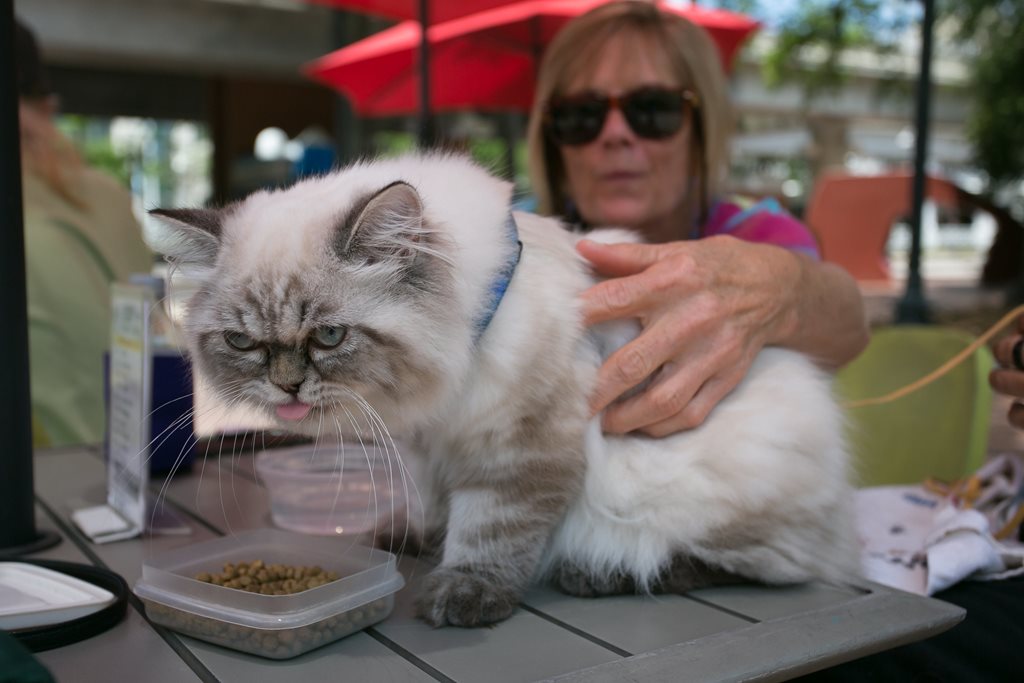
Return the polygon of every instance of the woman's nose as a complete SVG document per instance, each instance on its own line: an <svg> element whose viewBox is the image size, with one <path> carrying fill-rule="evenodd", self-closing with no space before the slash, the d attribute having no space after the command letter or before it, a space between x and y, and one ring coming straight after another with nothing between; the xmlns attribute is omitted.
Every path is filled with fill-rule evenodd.
<svg viewBox="0 0 1024 683"><path fill-rule="evenodd" d="M608 113L599 136L599 140L606 143L618 142L635 139L635 135L629 125L621 110L617 107L612 107Z"/></svg>

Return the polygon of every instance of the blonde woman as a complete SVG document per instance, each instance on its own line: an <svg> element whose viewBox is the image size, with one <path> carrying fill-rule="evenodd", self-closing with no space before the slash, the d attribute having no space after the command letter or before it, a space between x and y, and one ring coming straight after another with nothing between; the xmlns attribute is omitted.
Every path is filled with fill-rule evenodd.
<svg viewBox="0 0 1024 683"><path fill-rule="evenodd" d="M35 445L63 445L101 442L104 434L103 353L110 345L110 282L127 279L132 272L149 272L152 261L131 210L129 193L114 180L84 165L69 142L52 124L56 107L33 35L19 22L16 29L16 58L18 85L29 324L30 372Z"/></svg>
<svg viewBox="0 0 1024 683"><path fill-rule="evenodd" d="M553 40L542 61L528 135L531 178L541 212L564 217L582 227L618 224L641 232L650 244L600 245L583 240L578 249L607 280L584 293L584 310L588 324L629 316L641 320L643 333L609 359L601 370L591 408L604 411L604 428L613 433L638 431L657 437L700 425L716 404L740 382L760 348L772 344L807 352L825 367L839 367L854 358L867 344L867 327L858 286L843 269L819 261L816 243L806 228L769 201L746 208L726 200L724 192L732 114L720 59L708 34L688 21L645 2L616 2L601 6L574 20ZM617 403L615 399L656 372L656 380L642 393Z"/></svg>

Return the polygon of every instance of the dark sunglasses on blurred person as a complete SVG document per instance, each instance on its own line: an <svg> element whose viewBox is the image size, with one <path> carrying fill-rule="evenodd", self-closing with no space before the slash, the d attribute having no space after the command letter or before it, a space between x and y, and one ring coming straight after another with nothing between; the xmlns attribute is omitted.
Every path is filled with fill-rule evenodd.
<svg viewBox="0 0 1024 683"><path fill-rule="evenodd" d="M699 97L688 89L647 86L616 96L612 96L591 92L550 99L545 111L545 128L549 136L556 144L573 146L587 144L595 140L600 134L610 109L617 108L621 111L632 131L641 138L656 140L669 137L676 133L684 123L687 110L699 106Z"/></svg>

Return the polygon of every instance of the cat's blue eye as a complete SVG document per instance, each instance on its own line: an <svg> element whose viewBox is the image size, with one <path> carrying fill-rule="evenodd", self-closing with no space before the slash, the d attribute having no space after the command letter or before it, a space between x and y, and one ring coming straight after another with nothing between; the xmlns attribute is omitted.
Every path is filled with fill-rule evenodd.
<svg viewBox="0 0 1024 683"><path fill-rule="evenodd" d="M322 348L329 349L337 347L344 339L346 335L346 328L342 326L325 326L316 329L311 337L314 344Z"/></svg>
<svg viewBox="0 0 1024 683"><path fill-rule="evenodd" d="M224 339L233 348L240 351L247 351L255 349L258 344L254 339L241 332L230 331L224 333Z"/></svg>

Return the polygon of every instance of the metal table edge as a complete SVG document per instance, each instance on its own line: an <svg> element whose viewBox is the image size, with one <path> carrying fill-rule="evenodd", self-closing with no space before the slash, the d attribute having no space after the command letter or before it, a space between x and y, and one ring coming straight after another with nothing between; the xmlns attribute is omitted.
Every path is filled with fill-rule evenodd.
<svg viewBox="0 0 1024 683"><path fill-rule="evenodd" d="M679 681L782 681L930 637L948 630L964 619L967 610L951 604L864 581L856 585L866 592L846 602L803 613L765 621L738 630L716 634L544 680L560 683L571 683L577 681L617 683L624 680L675 683ZM836 653L836 637L846 638L850 645ZM803 646L795 652L791 644L797 639ZM773 663L765 668L766 660Z"/></svg>

